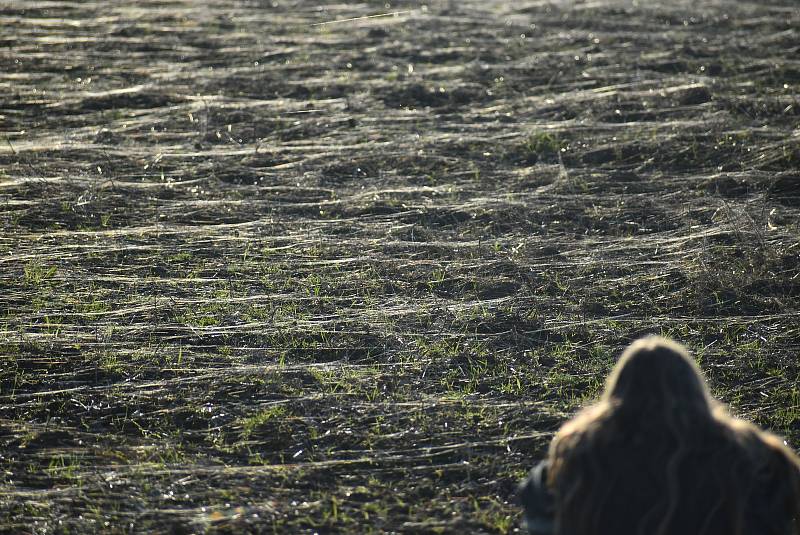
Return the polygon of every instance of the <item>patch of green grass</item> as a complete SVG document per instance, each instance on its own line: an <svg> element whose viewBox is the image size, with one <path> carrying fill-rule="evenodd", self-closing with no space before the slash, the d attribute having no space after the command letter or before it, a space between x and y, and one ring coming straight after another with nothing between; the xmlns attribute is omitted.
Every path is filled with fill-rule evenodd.
<svg viewBox="0 0 800 535"><path fill-rule="evenodd" d="M241 426L240 436L242 440L248 440L256 429L274 420L284 418L288 415L287 409L282 405L277 405L262 410L250 416L238 420L237 425Z"/></svg>
<svg viewBox="0 0 800 535"><path fill-rule="evenodd" d="M124 371L124 366L118 355L115 353L109 352L105 352L100 356L99 365L101 369L109 373L120 373Z"/></svg>
<svg viewBox="0 0 800 535"><path fill-rule="evenodd" d="M796 387L790 387L774 393L769 400L775 407L775 411L771 414L771 419L778 430L785 433L790 431L800 423L800 389Z"/></svg>
<svg viewBox="0 0 800 535"><path fill-rule="evenodd" d="M48 466L46 472L51 478L63 481L70 484L75 483L80 487L81 477L81 459L76 455L58 455L51 458Z"/></svg>
<svg viewBox="0 0 800 535"><path fill-rule="evenodd" d="M57 266L47 266L34 260L32 260L24 266L23 280L30 285L37 286L48 280L53 278L57 272Z"/></svg>

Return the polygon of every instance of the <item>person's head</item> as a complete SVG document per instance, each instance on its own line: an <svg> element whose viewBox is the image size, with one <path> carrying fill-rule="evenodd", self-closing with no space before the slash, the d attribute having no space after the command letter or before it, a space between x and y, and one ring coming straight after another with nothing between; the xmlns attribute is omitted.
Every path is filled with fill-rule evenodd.
<svg viewBox="0 0 800 535"><path fill-rule="evenodd" d="M684 347L674 341L660 337L652 336L637 340L626 349L607 379L601 402L607 405L635 431L644 423L653 422L675 429L685 429L692 426L705 424L712 417L713 402L701 372Z"/></svg>
<svg viewBox="0 0 800 535"><path fill-rule="evenodd" d="M668 402L682 402L702 412L709 407L710 396L699 369L683 346L671 340L656 336L649 336L635 341L623 352L619 360L607 379L602 399L614 403L640 405Z"/></svg>
<svg viewBox="0 0 800 535"><path fill-rule="evenodd" d="M585 446L591 443L595 447L593 440L623 440L634 436L639 438L672 436L677 437L694 429L707 427L720 410L712 398L699 369L683 346L666 338L652 336L636 340L625 350L607 378L600 400L580 413L561 428L553 444L554 448L575 442L579 437ZM576 443L570 447L582 446Z"/></svg>
<svg viewBox="0 0 800 535"><path fill-rule="evenodd" d="M638 340L627 348L608 377L600 400L577 415L559 430L550 448L548 484L556 498L556 535L585 535L605 533L661 535L703 529L707 535L748 533L748 508L759 507L753 494L760 484L758 471L769 464L771 486L780 485L774 499L785 500L782 518L772 518L776 524L793 522L795 533L800 534L800 462L777 438L742 421L731 418L711 396L699 369L684 347L674 341L654 336Z"/></svg>

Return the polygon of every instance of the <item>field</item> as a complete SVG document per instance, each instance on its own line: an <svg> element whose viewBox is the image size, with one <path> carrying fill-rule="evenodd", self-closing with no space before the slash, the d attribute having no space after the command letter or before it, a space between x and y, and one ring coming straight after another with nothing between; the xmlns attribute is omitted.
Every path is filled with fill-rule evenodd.
<svg viewBox="0 0 800 535"><path fill-rule="evenodd" d="M648 332L673 336L690 346L717 396L734 411L800 445L800 13L795 0L634 2L630 1L364 0L357 2L236 0L131 2L0 0L0 503L0 533L509 533L520 526L513 490L563 421L598 395L605 375L626 343Z"/></svg>

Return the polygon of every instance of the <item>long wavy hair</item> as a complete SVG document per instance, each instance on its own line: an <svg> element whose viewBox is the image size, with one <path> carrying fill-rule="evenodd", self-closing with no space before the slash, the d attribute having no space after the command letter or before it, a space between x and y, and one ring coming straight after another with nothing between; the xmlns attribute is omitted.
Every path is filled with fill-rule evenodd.
<svg viewBox="0 0 800 535"><path fill-rule="evenodd" d="M629 346L608 378L600 402L582 411L559 430L549 450L550 467L547 482L556 499L555 535L800 535L800 460L780 439L730 415L711 396L699 369L682 345L661 337L647 337Z"/></svg>

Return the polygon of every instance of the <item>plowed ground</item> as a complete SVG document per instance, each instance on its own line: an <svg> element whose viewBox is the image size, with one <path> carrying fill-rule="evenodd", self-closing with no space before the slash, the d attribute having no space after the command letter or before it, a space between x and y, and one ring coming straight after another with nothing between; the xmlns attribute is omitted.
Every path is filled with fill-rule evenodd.
<svg viewBox="0 0 800 535"><path fill-rule="evenodd" d="M380 532L507 533L519 525L514 487L564 420L596 396L620 349L636 336L656 332L676 337L692 347L716 394L734 410L800 445L800 129L800 13L795 2L676 1L658 8L654 2L497 0L364 2L246 1L0 1L0 531L5 533Z"/></svg>

